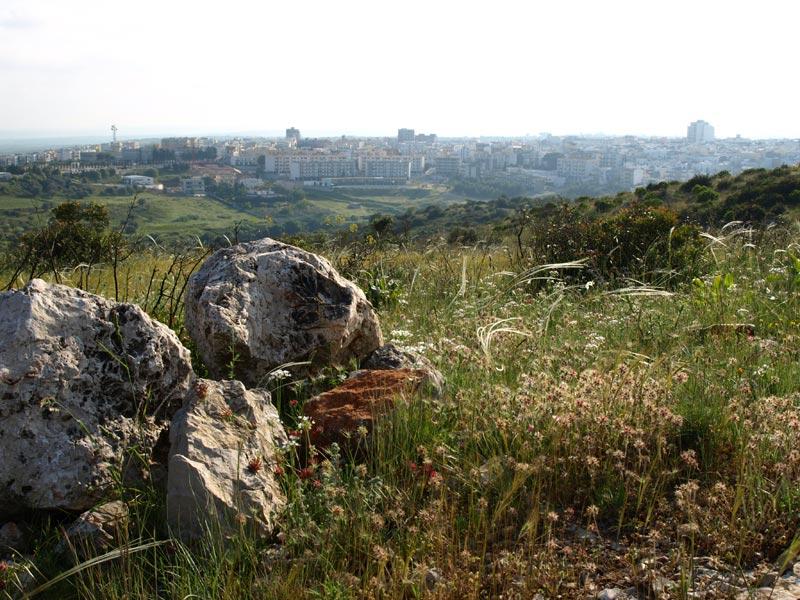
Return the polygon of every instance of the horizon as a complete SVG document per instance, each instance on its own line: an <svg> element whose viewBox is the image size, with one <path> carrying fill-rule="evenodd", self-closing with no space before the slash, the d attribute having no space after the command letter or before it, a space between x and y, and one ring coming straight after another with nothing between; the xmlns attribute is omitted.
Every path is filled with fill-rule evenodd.
<svg viewBox="0 0 800 600"><path fill-rule="evenodd" d="M0 152L29 152L48 149L63 143L64 147L73 146L102 144L111 142L111 134L78 132L71 134L67 132L18 132L0 131ZM659 135L642 133L616 134L601 132L559 133L540 132L508 135L481 134L477 135L436 135L443 140L474 139L502 139L506 140L540 138L544 135L560 138L586 138L609 139L627 137L633 137L637 139L657 139L678 141L684 139L686 135ZM116 135L119 142L150 140L159 141L164 138L173 137L275 139L284 138L284 131L267 131L209 132L198 129L193 131L172 131L150 132L139 135ZM390 139L396 137L396 132L384 134L372 133L359 134L353 133L311 132L307 134L299 127L304 138L330 139L349 138ZM744 141L800 141L800 138L787 137L767 138L749 138L741 136ZM724 138L718 136L715 141L735 140L736 136Z"/></svg>

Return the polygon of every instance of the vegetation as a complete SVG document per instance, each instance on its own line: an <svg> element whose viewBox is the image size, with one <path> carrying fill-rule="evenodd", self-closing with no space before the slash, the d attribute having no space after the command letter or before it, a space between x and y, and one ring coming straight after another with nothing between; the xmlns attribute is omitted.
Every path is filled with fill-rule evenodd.
<svg viewBox="0 0 800 600"><path fill-rule="evenodd" d="M737 224L704 230L681 221L688 214L724 215L770 194L793 197L782 182L797 176L797 169L658 186L615 199L578 201L573 207L513 207L506 221L479 230L483 241L457 247L435 238L411 244L393 236L401 221L373 219L371 227L344 230L334 237L308 236L291 240L325 255L366 290L379 309L386 338L427 355L445 374L449 385L443 399L413 396L382 420L359 455L313 453L309 463L287 450L280 477L289 501L274 539L256 540L244 530L231 541L213 535L191 548L169 539L158 494L146 489L119 488L133 516L118 540L120 551L98 564L86 564L46 589L43 596L87 598L411 598L584 597L626 581L648 595L662 576L673 582L669 597L689 598L699 558L735 575L755 568L751 584L777 560L793 559L800 545L800 234L784 212L782 224L768 229ZM59 272L63 281L139 304L186 339L181 320L181 286L207 249L176 255L152 246L114 266L108 264L83 277L69 269ZM301 405L313 392L331 386L342 374L332 371L313 381L272 381L287 427L302 434ZM42 524L35 555L37 581L50 581L65 570L54 551L59 535L59 517Z"/></svg>

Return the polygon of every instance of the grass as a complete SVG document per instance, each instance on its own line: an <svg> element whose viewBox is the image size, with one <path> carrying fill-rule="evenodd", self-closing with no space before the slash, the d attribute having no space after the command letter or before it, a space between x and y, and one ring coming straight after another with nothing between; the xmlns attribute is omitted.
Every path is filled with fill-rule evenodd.
<svg viewBox="0 0 800 600"><path fill-rule="evenodd" d="M532 268L504 245L383 247L354 263L349 248L316 247L364 286L370 272L382 271L400 283L401 297L379 309L385 338L425 353L443 372L449 384L444 398L410 397L377 425L365 458L320 454L310 477L300 477L298 461L287 455L282 483L289 501L274 540L255 540L243 534L228 544L213 535L196 547L146 544L167 538L158 494L120 490L133 515L119 547L140 548L85 567L41 594L46 598L455 598L544 597L585 598L606 587L637 586L644 594L661 575L678 584L668 595L688 598L696 558L703 555L734 575L754 569L753 579L795 546L800 522L800 265L800 230L793 224L758 235L731 227L707 244L700 278L657 293L625 281L612 286L575 284L568 269L547 269L548 280L529 281ZM184 340L177 292L155 303L150 281L179 282L190 270L167 270L174 258L153 252L129 258L122 300L136 301L175 329ZM33 560L41 583L67 570L52 557L58 528L43 525ZM111 273L98 269L87 287L113 297ZM299 408L317 382L301 387ZM289 425L298 412L285 411Z"/></svg>
<svg viewBox="0 0 800 600"><path fill-rule="evenodd" d="M206 240L225 235L232 238L235 230L241 229L245 238L289 232L323 230L341 222L365 223L373 213L398 214L409 208L438 203L453 203L459 200L441 186L429 188L373 190L338 190L326 191L306 189L307 201L298 206L286 201L277 201L235 204L222 202L210 197L196 197L174 196L151 192L142 192L133 212L134 233L139 236L152 236L160 242L184 244L198 236ZM35 199L0 195L0 239L11 241L23 231L40 227L48 221L51 209L63 202L65 198ZM93 202L108 206L113 224L118 225L126 220L132 200L131 196L105 196L98 193L85 198L81 202Z"/></svg>

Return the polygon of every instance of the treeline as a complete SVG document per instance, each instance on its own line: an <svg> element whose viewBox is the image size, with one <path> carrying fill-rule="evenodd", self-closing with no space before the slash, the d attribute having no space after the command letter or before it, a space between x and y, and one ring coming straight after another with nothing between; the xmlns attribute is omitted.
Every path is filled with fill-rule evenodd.
<svg viewBox="0 0 800 600"><path fill-rule="evenodd" d="M96 183L115 176L116 172L113 168L101 169L75 174L61 173L57 168L34 166L24 171L24 173L6 182L0 183L0 195L47 199L58 197L69 199L81 199L92 194L90 183Z"/></svg>

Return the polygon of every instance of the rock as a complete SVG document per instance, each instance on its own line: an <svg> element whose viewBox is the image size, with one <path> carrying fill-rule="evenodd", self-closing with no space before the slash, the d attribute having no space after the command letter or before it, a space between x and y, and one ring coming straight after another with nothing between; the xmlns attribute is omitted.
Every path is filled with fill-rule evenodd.
<svg viewBox="0 0 800 600"><path fill-rule="evenodd" d="M365 370L357 371L340 385L307 401L303 408L304 415L311 419L310 440L315 446L326 447L335 442L341 446L348 445L358 441L360 427L364 437L371 432L375 416L390 410L398 396L413 393L425 379L426 375L423 371L408 369L396 370Z"/></svg>
<svg viewBox="0 0 800 600"><path fill-rule="evenodd" d="M425 584L427 589L431 591L439 584L444 580L443 576L439 570L435 568L430 568L432 569L428 569L425 575Z"/></svg>
<svg viewBox="0 0 800 600"><path fill-rule="evenodd" d="M800 577L800 562L796 562L798 563L795 563L792 569L793 574L797 577Z"/></svg>
<svg viewBox="0 0 800 600"><path fill-rule="evenodd" d="M596 597L599 600L623 600L636 599L637 597L636 588L632 587L624 590L620 588L607 588L598 593Z"/></svg>
<svg viewBox="0 0 800 600"><path fill-rule="evenodd" d="M8 522L0 526L0 552L5 552L9 551L16 552L24 552L28 546L25 534L19 526L14 522Z"/></svg>
<svg viewBox="0 0 800 600"><path fill-rule="evenodd" d="M343 365L351 359L364 357L383 343L377 315L361 290L354 284L340 276L326 260L306 251L267 238L219 250L213 254L190 280L186 298L186 327L204 363L216 378L230 377L232 364L235 376L249 387L257 387L265 382L265 376L272 370L287 363L310 361L300 372L313 372L326 365Z"/></svg>
<svg viewBox="0 0 800 600"><path fill-rule="evenodd" d="M278 446L288 442L277 412L271 401L269 392L262 389L246 390L242 382L198 380L187 404L174 418L170 433L171 450L169 460L167 490L167 516L170 527L184 540L199 539L209 530L228 535L245 526L260 535L268 535L272 529L276 514L285 501L275 474Z"/></svg>
<svg viewBox="0 0 800 600"><path fill-rule="evenodd" d="M797 600L800 596L800 586L791 586L786 588L780 587L763 587L752 590L743 591L736 596L737 600Z"/></svg>
<svg viewBox="0 0 800 600"><path fill-rule="evenodd" d="M426 376L425 382L436 395L440 396L444 390L445 379L439 370L426 358L420 354L399 348L392 343L388 343L370 353L361 364L362 369L382 370L412 369L425 372Z"/></svg>
<svg viewBox="0 0 800 600"><path fill-rule="evenodd" d="M0 293L0 484L0 519L31 509L84 511L106 498L118 477L136 457L148 458L156 440L182 402L193 378L189 352L166 326L152 320L138 306L116 303L80 290L33 279L24 289Z"/></svg>
<svg viewBox="0 0 800 600"><path fill-rule="evenodd" d="M619 588L608 588L603 590L597 594L597 600L619 600L623 599L627 597L623 590Z"/></svg>
<svg viewBox="0 0 800 600"><path fill-rule="evenodd" d="M127 505L121 501L113 501L101 505L80 515L73 524L68 527L65 533L65 539L59 546L59 550L63 552L69 549L70 553L75 555L82 560L91 556L100 554L108 551L119 545L124 539L129 515Z"/></svg>

